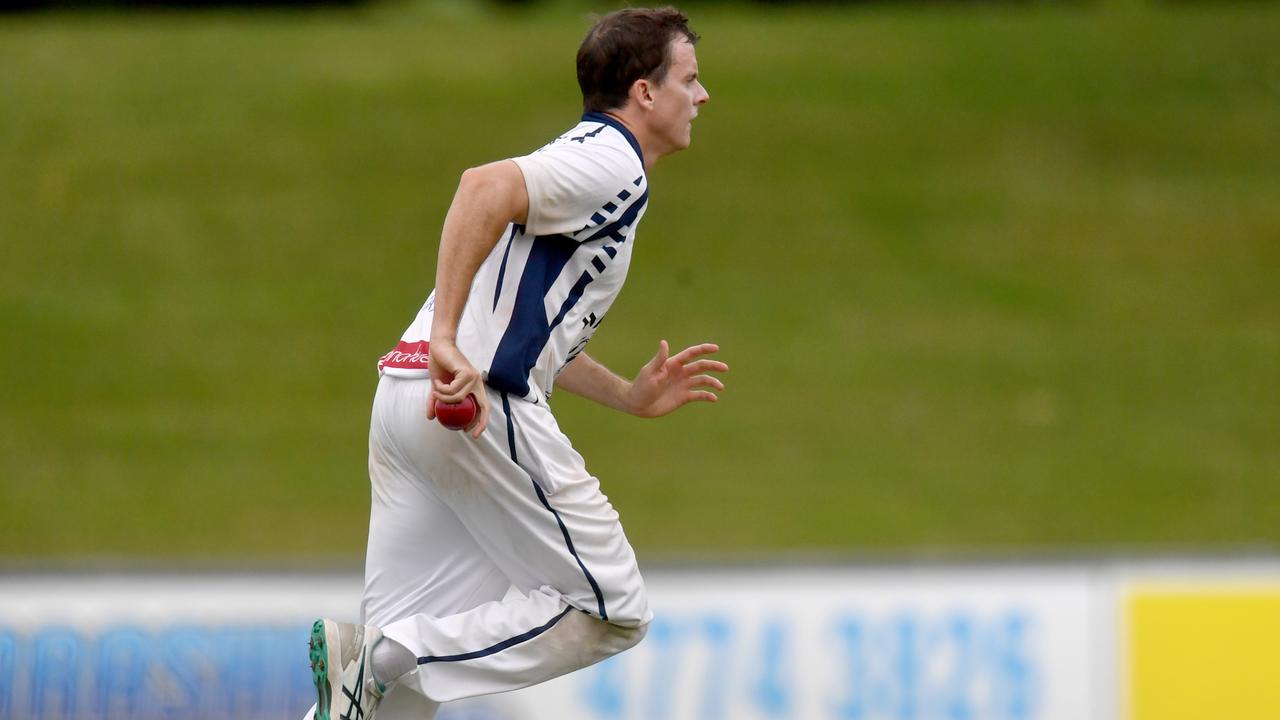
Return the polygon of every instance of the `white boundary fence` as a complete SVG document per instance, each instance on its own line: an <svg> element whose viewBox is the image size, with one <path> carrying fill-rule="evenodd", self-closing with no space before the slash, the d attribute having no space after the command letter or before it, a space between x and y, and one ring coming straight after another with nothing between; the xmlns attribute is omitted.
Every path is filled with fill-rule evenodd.
<svg viewBox="0 0 1280 720"><path fill-rule="evenodd" d="M1233 593L1256 600L1258 632L1265 638L1272 611L1280 628L1280 560L896 566L712 567L650 570L646 575L656 619L641 646L597 666L526 691L454 704L441 713L442 720L688 719L707 720L1143 720L1166 717L1149 712L1134 673L1159 679L1160 662L1133 650L1134 627L1154 627L1180 604L1160 604L1160 598ZM0 719L154 720L298 718L312 701L305 649L311 620L319 614L349 619L357 612L361 580L356 574L0 575ZM1257 648L1225 648L1231 657L1256 658ZM1280 656L1273 653L1276 683L1280 684Z"/></svg>

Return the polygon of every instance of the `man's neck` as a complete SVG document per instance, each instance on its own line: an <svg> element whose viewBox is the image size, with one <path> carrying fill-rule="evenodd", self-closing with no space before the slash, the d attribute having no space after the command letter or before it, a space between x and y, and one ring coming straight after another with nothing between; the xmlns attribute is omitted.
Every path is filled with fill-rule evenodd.
<svg viewBox="0 0 1280 720"><path fill-rule="evenodd" d="M616 120L624 126L635 138L642 151L646 171L650 169L663 154L659 148L655 146L653 138L643 131L642 126L626 113L615 110L609 110L602 113Z"/></svg>

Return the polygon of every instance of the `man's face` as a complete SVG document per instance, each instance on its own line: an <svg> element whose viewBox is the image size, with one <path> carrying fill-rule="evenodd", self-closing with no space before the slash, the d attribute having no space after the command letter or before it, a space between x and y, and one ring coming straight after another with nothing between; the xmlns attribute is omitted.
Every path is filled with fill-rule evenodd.
<svg viewBox="0 0 1280 720"><path fill-rule="evenodd" d="M672 61L665 76L660 83L653 86L650 91L654 101L651 129L655 137L663 141L665 154L689 147L691 139L691 123L698 113L699 107L709 100L709 95L698 79L698 68L694 45L682 36L672 41L671 52Z"/></svg>

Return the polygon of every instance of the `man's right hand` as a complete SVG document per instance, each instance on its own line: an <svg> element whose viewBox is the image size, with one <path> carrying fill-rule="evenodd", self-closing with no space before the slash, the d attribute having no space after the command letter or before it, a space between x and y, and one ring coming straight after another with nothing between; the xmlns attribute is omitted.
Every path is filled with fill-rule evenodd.
<svg viewBox="0 0 1280 720"><path fill-rule="evenodd" d="M474 395L478 408L475 419L464 430L474 438L479 438L487 425L489 414L489 401L483 377L461 352L452 339L438 339L433 337L428 344L430 357L428 365L432 383L432 393L428 398L427 416L429 420L435 420L437 403L460 403L470 394Z"/></svg>

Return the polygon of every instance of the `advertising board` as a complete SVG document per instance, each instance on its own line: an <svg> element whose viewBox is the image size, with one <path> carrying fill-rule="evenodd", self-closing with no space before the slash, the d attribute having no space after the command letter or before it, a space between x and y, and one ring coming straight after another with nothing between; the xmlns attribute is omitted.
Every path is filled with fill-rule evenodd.
<svg viewBox="0 0 1280 720"><path fill-rule="evenodd" d="M811 719L988 718L992 720L1078 720L1098 713L1093 658L1097 652L1094 594L1088 575L1080 571L988 570L948 571L853 571L828 568L763 573L713 572L664 574L652 583L652 603L660 610L646 640L633 650L583 672L525 691L530 720L570 717L625 719L656 718Z"/></svg>
<svg viewBox="0 0 1280 720"><path fill-rule="evenodd" d="M1124 618L1122 644L1124 677L1122 704L1125 717L1134 720L1198 720L1202 718L1230 718L1234 720L1274 720L1280 717L1280 602L1280 575L1237 570L1233 572L1185 574L1170 571L1154 577L1133 577L1123 586L1120 602Z"/></svg>
<svg viewBox="0 0 1280 720"><path fill-rule="evenodd" d="M502 720L671 718L796 719L861 718L1068 720L1098 716L1098 611L1091 573L1081 570L812 568L693 569L654 571L647 576L656 618L645 641L635 649L586 670L528 690L449 706L440 717ZM4 576L0 592L0 718L101 718L297 718L313 701L304 659L308 626L316 614L350 619L358 608L360 577L353 575L175 575L70 577Z"/></svg>

